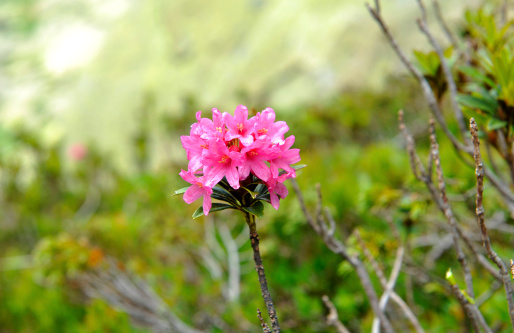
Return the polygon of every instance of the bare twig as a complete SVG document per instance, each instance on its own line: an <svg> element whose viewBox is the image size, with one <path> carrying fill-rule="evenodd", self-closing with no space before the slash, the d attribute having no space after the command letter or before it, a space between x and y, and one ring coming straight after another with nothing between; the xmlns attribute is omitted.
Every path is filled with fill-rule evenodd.
<svg viewBox="0 0 514 333"><path fill-rule="evenodd" d="M265 273L260 254L259 245L259 236L256 229L255 216L249 213L243 213L245 219L249 227L251 244L253 250L256 269L258 276L261 289L262 296L265 302L269 317L270 317L272 329L274 333L280 333L280 328L276 312L267 284Z"/></svg>
<svg viewBox="0 0 514 333"><path fill-rule="evenodd" d="M514 308L513 291L511 281L507 267L503 261L499 257L492 247L485 223L485 211L483 205L483 181L484 177L483 166L479 145L478 130L475 120L471 117L470 124L470 130L473 141L474 149L474 155L476 167L477 188L476 207L476 214L482 237L484 247L491 261L496 264L500 271L502 278L506 295L512 327L514 328Z"/></svg>
<svg viewBox="0 0 514 333"><path fill-rule="evenodd" d="M387 333L394 332L390 322L380 308L378 297L374 289L369 275L360 259L356 256L350 256L344 244L328 233L328 227L325 221L321 215L314 219L308 211L301 192L298 185L294 179L291 179L291 183L299 201L302 210L308 222L311 226L321 237L329 249L333 252L349 262L355 269L363 288L375 314L380 318L382 326ZM327 209L327 219L329 220L333 219L329 211Z"/></svg>
<svg viewBox="0 0 514 333"><path fill-rule="evenodd" d="M455 49L458 47L458 43L454 35L449 28L442 14L440 6L438 1L436 0L432 0L432 2L436 18L438 22L442 28L446 36L451 44Z"/></svg>
<svg viewBox="0 0 514 333"><path fill-rule="evenodd" d="M470 297L474 298L473 284L471 272L466 259L459 242L459 237L457 229L457 224L447 197L446 190L446 186L443 175L439 154L439 146L436 140L435 129L435 125L433 119L430 122L430 136L432 153L438 178L438 185L442 202L442 208L451 228L451 232L455 249L457 256L457 258L464 272L466 288L467 292Z"/></svg>
<svg viewBox="0 0 514 333"><path fill-rule="evenodd" d="M480 326L488 333L492 333L491 329L487 325L481 314L473 304L471 304L463 293L460 289L457 283L452 283L451 288L452 292L464 309L469 318L475 332L476 333L480 333Z"/></svg>
<svg viewBox="0 0 514 333"><path fill-rule="evenodd" d="M429 28L427 22L426 18L426 14L422 0L418 0L418 3L423 12L421 20L418 20L418 24L423 33L426 35L431 45L432 45L438 56L447 82L450 93L450 98L453 110L459 126L459 128L462 138L466 139L466 126L461 108L457 100L457 89L455 81L448 62L445 57L441 46L434 37Z"/></svg>
<svg viewBox="0 0 514 333"><path fill-rule="evenodd" d="M100 298L115 307L126 313L136 322L151 328L157 332L192 333L201 333L204 332L193 328L182 322L152 290L147 284L128 275L129 274L117 268L117 264L112 260L108 259L104 267L81 274L76 278L86 296L93 298Z"/></svg>
<svg viewBox="0 0 514 333"><path fill-rule="evenodd" d="M328 308L329 312L326 318L327 320L327 324L334 327L338 333L350 333L350 332L342 323L339 319L338 315L337 310L333 304L330 300L328 296L324 295L323 297L322 295L322 300L327 308Z"/></svg>
<svg viewBox="0 0 514 333"><path fill-rule="evenodd" d="M373 17L378 23L393 49L404 65L417 80L421 86L423 93L433 115L437 120L446 135L450 140L455 148L467 152L471 152L472 148L464 144L457 139L449 129L439 106L436 98L428 82L423 75L408 59L393 36L392 35L379 12L374 9L368 4L366 4L367 8Z"/></svg>
<svg viewBox="0 0 514 333"><path fill-rule="evenodd" d="M257 316L260 321L261 325L262 328L264 333L271 333L271 331L268 326L266 322L264 320L262 316L261 312L259 308L257 308Z"/></svg>
<svg viewBox="0 0 514 333"><path fill-rule="evenodd" d="M384 273L371 253L366 245L357 229L353 232L360 245L362 251L367 260L372 264L373 270L377 276L383 288L386 289L388 283ZM411 323L414 327L417 333L425 333L419 322L416 316L410 308L408 304L393 290L391 293L391 298L400 308L406 317Z"/></svg>
<svg viewBox="0 0 514 333"><path fill-rule="evenodd" d="M489 288L476 298L475 304L479 307L487 301L497 290L503 286L503 284L501 280L499 281L494 281L489 287Z"/></svg>
<svg viewBox="0 0 514 333"><path fill-rule="evenodd" d="M448 127L436 98L428 82L417 68L410 62L401 48L395 39L392 35L383 19L379 10L377 10L379 4L379 0L375 0L376 8L372 8L368 3L366 6L372 16L379 25L391 46L403 64L408 70L417 80L421 86L422 92L428 104L432 114L440 125L444 133L450 140L457 151L462 151L473 155L473 149L469 144L464 144L455 137ZM491 182L507 202L510 210L514 213L514 195L506 185L493 173L489 169L484 167L484 172Z"/></svg>
<svg viewBox="0 0 514 333"><path fill-rule="evenodd" d="M404 247L400 246L397 251L396 257L391 274L387 283L383 294L380 299L379 304L380 308L384 311L387 305L389 299L392 293L401 269L403 261L404 251ZM373 321L372 332L379 333L380 321L376 316Z"/></svg>

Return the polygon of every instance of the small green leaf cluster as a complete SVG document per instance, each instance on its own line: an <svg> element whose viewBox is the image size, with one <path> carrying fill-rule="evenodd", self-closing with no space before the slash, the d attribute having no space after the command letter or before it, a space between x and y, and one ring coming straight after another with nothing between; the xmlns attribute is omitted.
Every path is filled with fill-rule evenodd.
<svg viewBox="0 0 514 333"><path fill-rule="evenodd" d="M271 203L268 187L260 179L252 174L244 184L243 182L239 189L235 190L231 187L225 176L212 190L211 198L221 201L223 203L213 203L210 212L214 212L229 209L233 209L238 210L244 213L248 213L262 219L264 215L264 206L263 202ZM191 215L195 219L204 215L203 206L201 206ZM185 193L189 187L185 187L175 191L173 195L177 195ZM307 166L301 165L292 166L296 171ZM281 171L280 176L286 172Z"/></svg>

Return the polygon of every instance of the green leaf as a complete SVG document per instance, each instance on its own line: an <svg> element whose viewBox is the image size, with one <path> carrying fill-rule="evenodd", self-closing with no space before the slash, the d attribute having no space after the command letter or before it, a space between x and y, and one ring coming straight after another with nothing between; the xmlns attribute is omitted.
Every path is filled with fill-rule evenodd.
<svg viewBox="0 0 514 333"><path fill-rule="evenodd" d="M268 187L263 184L258 184L255 189L255 193L256 191L258 194L258 196L265 195L267 192L268 194Z"/></svg>
<svg viewBox="0 0 514 333"><path fill-rule="evenodd" d="M237 206L241 206L241 204L238 199L233 196L230 192L225 189L221 187L216 186L212 188L213 192L211 196L212 198L228 202Z"/></svg>
<svg viewBox="0 0 514 333"><path fill-rule="evenodd" d="M457 101L462 105L474 109L479 109L491 115L495 115L498 107L496 100L494 103L492 101L482 98L470 95L463 95L461 94L457 96Z"/></svg>
<svg viewBox="0 0 514 333"><path fill-rule="evenodd" d="M252 206L248 207L242 207L245 211L256 216L260 219L262 219L264 215L264 206L262 202L260 201L255 201Z"/></svg>
<svg viewBox="0 0 514 333"><path fill-rule="evenodd" d="M227 209L237 209L234 206L220 203L212 203L212 206L209 212L210 213ZM192 214L193 219L195 219L203 215L204 215L203 208L203 206L201 206Z"/></svg>
<svg viewBox="0 0 514 333"><path fill-rule="evenodd" d="M462 72L467 75L478 83L485 83L491 87L495 87L496 85L491 79L484 74L479 71L475 68L468 66L462 66L458 69Z"/></svg>
<svg viewBox="0 0 514 333"><path fill-rule="evenodd" d="M171 195L173 196L185 193L190 186L186 186L188 187L185 187L175 191L174 194Z"/></svg>
<svg viewBox="0 0 514 333"><path fill-rule="evenodd" d="M305 164L301 164L297 165L291 166L294 170L298 170L306 167L308 166ZM287 171L283 170L281 171L280 171L279 175L282 175L287 173Z"/></svg>
<svg viewBox="0 0 514 333"><path fill-rule="evenodd" d="M267 194L260 195L256 197L256 200L260 200L268 203L271 203L270 196L270 194L269 193L265 193Z"/></svg>
<svg viewBox="0 0 514 333"><path fill-rule="evenodd" d="M258 192L252 191L245 187L240 187L245 190L251 195L252 199L255 199L259 194Z"/></svg>
<svg viewBox="0 0 514 333"><path fill-rule="evenodd" d="M502 128L508 125L508 123L499 119L494 118L490 118L487 124L487 127L488 131L491 131Z"/></svg>

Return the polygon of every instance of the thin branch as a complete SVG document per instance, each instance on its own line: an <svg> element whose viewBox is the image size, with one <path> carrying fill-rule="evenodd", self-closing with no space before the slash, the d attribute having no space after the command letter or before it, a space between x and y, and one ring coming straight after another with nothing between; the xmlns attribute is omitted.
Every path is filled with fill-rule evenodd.
<svg viewBox="0 0 514 333"><path fill-rule="evenodd" d="M464 144L457 139L449 129L448 127L436 98L428 82L417 68L410 62L389 30L383 19L379 10L377 10L379 4L379 0L375 0L376 8L374 9L368 3L366 6L372 16L379 25L391 46L400 60L410 73L416 78L420 85L424 96L434 117L436 118L446 136L448 137L457 151L462 151L473 155L473 149L470 145ZM489 169L484 167L484 172L491 182L508 202L507 203L511 212L514 212L514 195L506 185L493 173Z"/></svg>
<svg viewBox="0 0 514 333"><path fill-rule="evenodd" d="M464 272L466 288L467 292L470 297L474 298L473 284L471 272L466 259L459 242L459 237L457 229L457 224L447 197L446 190L446 186L443 175L439 153L439 146L436 140L435 131L435 125L433 119L430 122L430 136L432 153L438 178L438 185L442 202L442 208L450 226L455 250L456 252L457 258Z"/></svg>
<svg viewBox="0 0 514 333"><path fill-rule="evenodd" d="M500 270L506 294L511 322L512 327L514 328L514 308L513 291L509 272L504 262L499 257L492 247L485 223L485 211L483 205L483 182L484 178L483 165L480 150L480 142L478 136L478 129L475 120L471 117L470 124L470 130L474 146L474 155L476 167L477 188L476 205L476 213L478 222L482 236L483 244L490 259Z"/></svg>
<svg viewBox="0 0 514 333"><path fill-rule="evenodd" d="M482 324L486 324L482 316L476 309L468 300L460 289L457 283L453 283L455 284L451 284L451 288L452 292L464 309L474 329L475 333L480 333L480 326L482 326L487 333L493 333L488 326L483 327ZM479 319L479 316L482 317L482 320Z"/></svg>
<svg viewBox="0 0 514 333"><path fill-rule="evenodd" d="M256 229L255 216L249 213L243 213L244 216L249 228L251 244L253 250L254 256L255 265L261 289L262 296L265 302L269 317L270 317L272 329L274 333L280 333L280 328L276 312L267 284L264 267L263 266L259 248L259 236Z"/></svg>
<svg viewBox="0 0 514 333"><path fill-rule="evenodd" d="M442 28L445 34L452 46L456 49L458 48L458 43L454 35L449 28L442 14L442 12L438 1L436 0L432 0L432 2L436 18L438 22Z"/></svg>
<svg viewBox="0 0 514 333"><path fill-rule="evenodd" d="M489 298L493 296L496 291L503 286L503 284L501 280L499 281L495 281L490 285L488 289L476 298L475 304L479 307L486 302Z"/></svg>
<svg viewBox="0 0 514 333"><path fill-rule="evenodd" d="M402 266L404 253L404 247L400 246L397 251L396 257L391 274L387 283L383 294L380 299L379 304L380 308L384 311L386 307L390 297L393 291ZM380 321L376 316L373 321L372 332L377 333L381 332L380 331L379 327Z"/></svg>
<svg viewBox="0 0 514 333"><path fill-rule="evenodd" d="M264 320L262 316L261 312L259 308L257 308L257 316L260 321L261 325L262 328L264 333L271 333L271 331L268 326L266 322Z"/></svg>
<svg viewBox="0 0 514 333"><path fill-rule="evenodd" d="M472 148L464 144L457 139L449 129L439 106L436 98L428 82L423 75L408 59L390 32L381 15L368 4L366 4L367 8L373 17L378 23L393 49L404 65L417 80L421 86L423 93L433 115L437 120L446 135L450 140L455 148L467 152L471 152Z"/></svg>
<svg viewBox="0 0 514 333"><path fill-rule="evenodd" d="M424 7L422 0L418 0L418 3L423 12L422 19L418 20L418 24L423 33L426 35L431 45L432 45L438 56L447 82L450 93L450 98L453 110L459 126L459 128L462 138L466 139L466 125L464 119L463 113L457 100L457 87L452 73L448 62L445 57L441 46L434 37L429 28L427 22Z"/></svg>
<svg viewBox="0 0 514 333"><path fill-rule="evenodd" d="M346 248L343 243L336 239L333 235L329 235L327 226L321 214L315 221L308 211L304 201L303 196L296 181L291 178L291 183L299 201L302 210L308 222L311 226L321 237L329 249L333 252L349 262L355 269L363 288L375 314L380 318L382 326L387 333L394 332L390 322L387 318L382 310L380 310L378 297L374 289L369 275L360 259L356 256L349 255ZM329 211L327 209L327 219L329 220L333 219Z"/></svg>
<svg viewBox="0 0 514 333"><path fill-rule="evenodd" d="M441 212L445 213L445 209L439 194L432 181L430 172L425 172L424 166L420 161L415 148L415 143L406 126L404 122L403 111L399 111L399 126L407 144L407 148L411 162L411 166L415 174L419 168L421 174L418 174L416 178L425 183L433 199ZM497 279L501 279L501 277L497 271L491 265L478 251L476 247L458 225L457 223L456 225L459 235L464 241L466 245L471 251L478 263L484 267L488 271ZM417 162L417 170L413 162L413 160ZM432 165L433 158L428 162ZM428 155L432 157L432 153Z"/></svg>
<svg viewBox="0 0 514 333"><path fill-rule="evenodd" d="M327 320L327 324L334 327L338 333L350 333L350 332L342 323L339 319L338 315L337 310L334 305L330 300L328 296L324 295L323 297L322 295L322 300L327 308L328 308L329 312L326 318Z"/></svg>
<svg viewBox="0 0 514 333"><path fill-rule="evenodd" d="M372 264L373 270L377 276L383 288L386 289L388 283L384 274L378 263L373 256L366 245L357 229L356 229L354 233L363 253L367 260ZM391 294L391 298L400 308L403 312L405 316L411 323L414 327L417 333L425 333L419 322L416 316L410 308L408 304L393 290Z"/></svg>

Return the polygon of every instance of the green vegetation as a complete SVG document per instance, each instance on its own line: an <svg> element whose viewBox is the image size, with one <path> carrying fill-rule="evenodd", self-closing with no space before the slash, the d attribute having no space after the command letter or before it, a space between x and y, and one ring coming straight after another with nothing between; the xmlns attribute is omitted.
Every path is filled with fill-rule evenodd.
<svg viewBox="0 0 514 333"><path fill-rule="evenodd" d="M189 325L211 332L258 332L257 308L264 309L244 222L233 209L191 219L198 205L186 205L173 191L186 186L177 173L188 163L178 147L180 135L185 134L201 103L192 96L178 108L163 113L151 87L137 92L142 100L136 128L124 144L130 148L132 159L120 168L120 156L97 147L95 143L84 143L85 156L75 155L64 136L53 137L44 131L54 120L41 110L42 127L36 129L28 122L0 124L0 332L151 332L149 326L132 319L120 306L87 295L87 274L112 270L148 284L170 310ZM386 273L391 271L399 243L390 228L391 222L399 229L401 241L407 243L407 255L395 291L410 304L427 332L472 332L462 307L449 290L445 277L450 267L453 280L463 287L464 277L450 242L447 222L423 184L413 177L405 144L398 129L397 110L406 110L406 123L413 133L423 163L429 153L428 118L424 99L414 79L397 75L388 77L384 89L346 89L332 99L276 110L278 119L287 121L306 168L297 171L297 180L310 207L317 204L315 184L320 183L324 202L337 221L337 234L353 255L362 251L355 229L359 231L366 245ZM276 211L266 205L263 219L257 221L267 278L284 332L334 332L325 322L327 311L320 297L328 295L338 310L340 319L353 332L370 331L374 316L354 268L329 250L308 225L293 192ZM458 100L466 117L474 116L479 124L483 141L492 153L485 154L487 167L494 164L499 173L514 175L514 99L514 38L511 21L500 27L493 14L484 9L467 12L462 33L475 43L466 59L451 47L444 52L457 79ZM475 212L476 178L472 160L455 151L447 137L437 131L448 194L456 219L480 246ZM494 246L501 258L512 258L512 210L490 183L485 183L484 204ZM499 332L511 331L503 288L480 265L471 266L477 298L492 293L480 309L488 323ZM436 96L438 105L449 109L448 86L437 53L416 51L412 56ZM31 1L8 7L25 13L10 26L16 33L30 34L38 22L30 16ZM160 137L179 158L162 159L152 144L155 132L165 133ZM231 278L231 244L237 244L239 259L238 290L234 293ZM410 331L408 323L390 313L398 331ZM458 132L458 122L446 113L452 132ZM382 290L377 276L371 274L375 290ZM256 101L254 111L269 106ZM372 273L374 268L366 261L366 268Z"/></svg>

